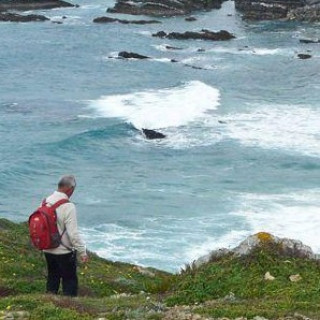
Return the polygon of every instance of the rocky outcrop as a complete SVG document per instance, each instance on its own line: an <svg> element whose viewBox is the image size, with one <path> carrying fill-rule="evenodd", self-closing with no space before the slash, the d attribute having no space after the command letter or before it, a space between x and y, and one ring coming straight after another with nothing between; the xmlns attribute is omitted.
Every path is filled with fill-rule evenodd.
<svg viewBox="0 0 320 320"><path fill-rule="evenodd" d="M74 5L70 3L60 0L0 0L0 13L1 11L14 10L19 10L24 11L28 10L45 9L49 9L63 7L74 7Z"/></svg>
<svg viewBox="0 0 320 320"><path fill-rule="evenodd" d="M141 25L150 24L159 24L162 22L155 20L125 20L114 18L107 17L103 16L105 17L99 17L94 19L93 22L96 23L112 23L117 22L123 24L137 24Z"/></svg>
<svg viewBox="0 0 320 320"><path fill-rule="evenodd" d="M301 8L299 8L293 9L288 12L287 18L290 20L294 20L310 22L319 22L320 20L320 3L316 4L316 3L312 5L307 5Z"/></svg>
<svg viewBox="0 0 320 320"><path fill-rule="evenodd" d="M199 32L188 31L183 33L174 32L166 34L168 33L161 31L151 36L172 39L182 40L186 40L190 39L199 40L221 41L229 40L235 38L235 36L227 31L226 30L222 30L218 32L209 31L209 30L204 29Z"/></svg>
<svg viewBox="0 0 320 320"><path fill-rule="evenodd" d="M272 20L286 18L289 11L303 6L305 5L305 0L235 0L235 8L243 13L243 19L252 20Z"/></svg>
<svg viewBox="0 0 320 320"><path fill-rule="evenodd" d="M22 15L10 13L1 13L0 11L0 21L5 22L24 22L41 21L45 21L49 20L48 18L42 15L37 15L33 14L29 15Z"/></svg>
<svg viewBox="0 0 320 320"><path fill-rule="evenodd" d="M320 0L235 0L235 8L243 13L243 19L250 20L274 20L278 19L291 20L303 21L312 22L320 21Z"/></svg>
<svg viewBox="0 0 320 320"><path fill-rule="evenodd" d="M120 13L136 15L164 16L172 16L185 15L189 14L194 11L201 10L209 10L215 8L220 8L222 3L225 0L117 0L117 1L114 7L107 10L107 12L114 13Z"/></svg>
<svg viewBox="0 0 320 320"><path fill-rule="evenodd" d="M271 248L276 251L284 257L293 258L314 259L319 260L319 256L313 253L313 252L309 246L304 245L301 241L292 239L284 238L280 238L264 232L261 232L254 235L250 236L242 242L236 247L232 249L221 249L215 250L204 256L194 261L193 266L197 268L198 267L209 262L216 261L227 255L231 255L236 257L247 256L254 250L258 248Z"/></svg>

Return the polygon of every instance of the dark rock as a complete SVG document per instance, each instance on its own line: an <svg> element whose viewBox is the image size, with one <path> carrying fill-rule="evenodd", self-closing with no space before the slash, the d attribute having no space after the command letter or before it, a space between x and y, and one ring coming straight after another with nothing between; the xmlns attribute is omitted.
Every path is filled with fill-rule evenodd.
<svg viewBox="0 0 320 320"><path fill-rule="evenodd" d="M221 120L218 120L218 123L222 124L226 124L226 122Z"/></svg>
<svg viewBox="0 0 320 320"><path fill-rule="evenodd" d="M13 10L19 10L23 11L41 9L49 9L63 7L74 7L74 5L70 3L60 0L0 0L0 12L2 11Z"/></svg>
<svg viewBox="0 0 320 320"><path fill-rule="evenodd" d="M186 20L184 21L191 22L198 20L194 17L188 17L184 19Z"/></svg>
<svg viewBox="0 0 320 320"><path fill-rule="evenodd" d="M318 40L306 39L300 39L300 41L299 39L300 43L308 44L312 43L312 44L316 43L320 43L320 42L319 38Z"/></svg>
<svg viewBox="0 0 320 320"><path fill-rule="evenodd" d="M184 66L189 67L196 70L206 70L206 69L201 67L188 64L184 64Z"/></svg>
<svg viewBox="0 0 320 320"><path fill-rule="evenodd" d="M57 24L63 24L63 22L61 21L52 21L52 23Z"/></svg>
<svg viewBox="0 0 320 320"><path fill-rule="evenodd" d="M182 50L182 48L178 47L168 46L168 44L165 48L169 50Z"/></svg>
<svg viewBox="0 0 320 320"><path fill-rule="evenodd" d="M157 32L157 33L152 35L152 36L157 37L164 38L168 35L163 31L161 31Z"/></svg>
<svg viewBox="0 0 320 320"><path fill-rule="evenodd" d="M146 138L149 139L153 140L156 139L161 139L166 138L166 135L163 134L157 131L148 129L142 129L142 131Z"/></svg>
<svg viewBox="0 0 320 320"><path fill-rule="evenodd" d="M175 59L173 59L169 60L173 63L177 63L179 61Z"/></svg>
<svg viewBox="0 0 320 320"><path fill-rule="evenodd" d="M207 51L203 48L199 48L198 50L197 48L197 52L203 52Z"/></svg>
<svg viewBox="0 0 320 320"><path fill-rule="evenodd" d="M41 21L45 21L49 20L48 18L42 15L37 15L33 14L29 15L22 15L11 13L1 13L0 11L0 21L7 22L24 22Z"/></svg>
<svg viewBox="0 0 320 320"><path fill-rule="evenodd" d="M297 55L299 59L308 59L312 57L312 55L308 54L299 54Z"/></svg>
<svg viewBox="0 0 320 320"><path fill-rule="evenodd" d="M222 30L218 32L214 32L207 30L204 29L199 32L188 31L184 33L173 32L168 34L167 34L163 31L161 31L157 33L152 35L152 36L156 37L172 39L183 40L193 39L198 40L223 41L228 40L235 38L235 36L227 31L226 30Z"/></svg>
<svg viewBox="0 0 320 320"><path fill-rule="evenodd" d="M243 13L243 19L250 20L271 20L287 18L288 12L293 9L304 6L305 4L305 0L235 0L235 8Z"/></svg>
<svg viewBox="0 0 320 320"><path fill-rule="evenodd" d="M148 59L151 57L144 56L136 53L123 51L121 52L119 52L118 55L119 58L132 59Z"/></svg>
<svg viewBox="0 0 320 320"><path fill-rule="evenodd" d="M117 1L114 7L107 10L107 12L114 13L121 13L135 15L165 16L172 16L185 15L189 14L194 11L201 10L207 10L216 8L220 8L222 3L225 0L117 0Z"/></svg>
<svg viewBox="0 0 320 320"><path fill-rule="evenodd" d="M98 17L93 20L94 23L110 23L117 22L123 24L138 24L142 25L149 24L158 24L162 22L155 20L123 20L114 18L106 17Z"/></svg>

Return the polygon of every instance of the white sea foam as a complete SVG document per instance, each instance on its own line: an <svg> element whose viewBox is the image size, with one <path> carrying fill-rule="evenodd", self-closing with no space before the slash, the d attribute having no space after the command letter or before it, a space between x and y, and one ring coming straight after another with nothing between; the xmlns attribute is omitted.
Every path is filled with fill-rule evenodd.
<svg viewBox="0 0 320 320"><path fill-rule="evenodd" d="M232 114L221 119L226 122L226 129L225 134L230 138L238 140L244 145L261 147L267 149L280 149L291 152L304 154L310 156L320 157L320 141L319 137L320 117L320 112L317 110L313 110L307 107L295 105L269 105L259 106L252 106L253 111L246 113L238 113Z"/></svg>
<svg viewBox="0 0 320 320"><path fill-rule="evenodd" d="M160 62L167 63L171 63L171 59L167 58L155 58L150 61Z"/></svg>
<svg viewBox="0 0 320 320"><path fill-rule="evenodd" d="M244 55L257 55L261 56L270 55L293 55L294 53L287 50L283 50L278 48L274 49L264 48L245 48L247 47L241 48L237 48L215 47L215 48L208 50L208 52L227 53L231 54Z"/></svg>
<svg viewBox="0 0 320 320"><path fill-rule="evenodd" d="M198 81L193 81L184 85L165 89L144 91L130 94L105 96L95 101L92 101L90 105L96 112L98 116L123 118L127 123L131 123L135 128L148 128L155 129L185 126L192 122L200 121L206 117L208 112L217 108L219 104L220 95L217 89Z"/></svg>
<svg viewBox="0 0 320 320"><path fill-rule="evenodd" d="M319 236L318 238L320 226L320 189L314 189L312 190L303 190L296 192L281 194L243 194L239 196L241 205L239 209L235 214L245 217L251 227L250 233L265 231L281 237L287 237L300 240L311 247L316 253L320 252Z"/></svg>

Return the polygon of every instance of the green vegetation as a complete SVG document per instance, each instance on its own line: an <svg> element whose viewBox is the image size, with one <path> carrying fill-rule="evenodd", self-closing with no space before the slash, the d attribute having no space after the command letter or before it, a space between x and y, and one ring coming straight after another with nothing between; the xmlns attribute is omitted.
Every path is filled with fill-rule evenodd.
<svg viewBox="0 0 320 320"><path fill-rule="evenodd" d="M80 295L77 299L44 294L46 272L44 256L30 246L26 223L16 224L4 219L0 219L0 319L11 316L15 319L57 319L95 319L102 318L114 320L123 319L191 319L192 314L203 315L203 319L207 318L230 317L228 318L245 317L251 319L258 315L270 319L291 316L295 319L302 319L297 313L316 319L320 319L320 267L317 261L283 256L279 249L271 243L255 249L250 255L239 258L228 255L197 268L189 266L177 276L153 269L144 269L130 264L107 261L91 253L89 265L79 265L79 279ZM299 274L302 280L295 282L290 281L289 276ZM272 281L263 279L267 271L276 278Z"/></svg>

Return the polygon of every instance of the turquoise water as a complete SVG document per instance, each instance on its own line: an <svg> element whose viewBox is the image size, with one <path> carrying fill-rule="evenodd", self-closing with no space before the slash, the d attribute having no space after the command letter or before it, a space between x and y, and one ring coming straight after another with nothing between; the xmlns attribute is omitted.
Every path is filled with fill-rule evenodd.
<svg viewBox="0 0 320 320"><path fill-rule="evenodd" d="M40 12L64 24L42 23L1 23L0 78L0 216L23 222L43 198L54 190L58 177L66 172L76 174L78 187L73 199L77 205L80 229L89 247L108 259L137 263L173 271L212 249L233 246L253 232L268 231L277 235L301 239L316 251L320 251L317 235L320 224L320 163L320 111L319 100L320 78L320 46L316 44L299 44L299 38L320 38L320 25L266 22L244 23L234 10L234 2L227 1L220 10L195 14L196 22L185 22L183 17L161 19L162 25L148 25L92 24L93 18L104 15L107 7L112 5L113 1L77 1L81 8L61 9ZM178 41L151 37L152 32L198 30L203 28L214 30L226 29L236 35L237 39L226 42ZM168 139L161 141L146 141L137 130L143 127L158 129L168 135ZM124 50L151 56L153 60L121 60L109 58ZM310 53L313 57L308 60L297 60L297 53ZM181 47L181 51L166 50L166 45ZM185 65L205 68L201 71ZM171 63L169 59L176 59L180 63ZM118 14L118 18L132 18Z"/></svg>

